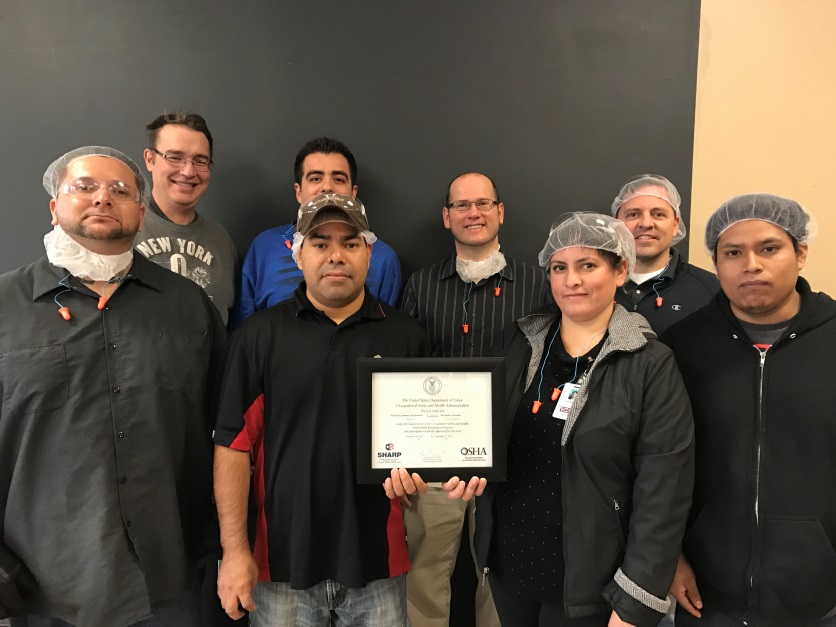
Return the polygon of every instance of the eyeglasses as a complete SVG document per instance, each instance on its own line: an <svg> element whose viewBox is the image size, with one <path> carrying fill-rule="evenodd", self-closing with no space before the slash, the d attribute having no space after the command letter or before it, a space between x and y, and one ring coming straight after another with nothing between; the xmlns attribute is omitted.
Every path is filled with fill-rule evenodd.
<svg viewBox="0 0 836 627"><path fill-rule="evenodd" d="M69 183L65 183L59 187L58 192L62 194L78 196L92 195L102 189L106 189L115 202L138 202L140 198L139 191L134 187L121 181L115 181L105 182L89 177L81 177Z"/></svg>
<svg viewBox="0 0 836 627"><path fill-rule="evenodd" d="M180 154L162 153L155 148L151 147L152 151L163 158L168 164L176 168L182 168L188 162L192 163L195 170L202 171L208 171L212 169L213 165L212 160L205 157L200 156L190 159Z"/></svg>
<svg viewBox="0 0 836 627"><path fill-rule="evenodd" d="M482 198L474 201L466 200L461 200L450 203L449 208L454 211L461 212L468 211L471 205L475 205L478 210L483 213L490 212L493 206L498 204L497 200Z"/></svg>

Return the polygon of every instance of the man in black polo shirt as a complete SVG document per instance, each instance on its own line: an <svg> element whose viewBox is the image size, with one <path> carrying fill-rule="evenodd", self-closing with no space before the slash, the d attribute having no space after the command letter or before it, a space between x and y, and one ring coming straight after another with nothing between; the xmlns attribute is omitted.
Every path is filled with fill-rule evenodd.
<svg viewBox="0 0 836 627"><path fill-rule="evenodd" d="M684 239L687 231L680 215L681 200L677 189L669 180L659 175L645 174L632 179L623 185L611 208L612 215L624 222L633 234L636 245L636 264L626 283L616 293L617 302L630 311L636 311L646 318L657 335L706 304L720 288L718 280L714 274L685 262L674 245Z"/></svg>
<svg viewBox="0 0 836 627"><path fill-rule="evenodd" d="M44 239L46 257L0 277L0 403L0 568L0 615L23 614L11 621L12 626L66 627L67 623L89 627L201 625L198 563L214 534L211 496L212 426L208 386L226 339L221 319L206 294L193 283L151 263L131 249L135 234L141 227L147 201L146 184L136 164L118 150L97 146L75 149L54 162L44 176L54 228Z"/></svg>
<svg viewBox="0 0 836 627"><path fill-rule="evenodd" d="M514 322L550 299L545 272L540 269L506 256L499 249L499 229L504 220L504 205L492 180L481 173L466 173L455 178L448 186L446 202L442 210L443 223L455 240L455 254L439 263L413 273L405 288L402 307L405 312L416 318L429 337L431 355L435 357L475 357L502 356L503 337L514 330ZM407 583L409 616L412 627L447 627L450 622L451 578L459 552L466 507L462 501L450 502L441 487L433 484L427 493L416 498L406 514L412 570ZM475 589L475 620L479 627L498 627L499 622L486 580ZM454 612L454 624L470 624L474 619L474 604L470 602L459 612ZM466 563L474 564L467 554Z"/></svg>
<svg viewBox="0 0 836 627"><path fill-rule="evenodd" d="M223 607L233 619L250 609L250 625L330 625L332 611L340 618L340 624L374 627L406 626L405 574L409 569L401 501L387 497L380 485L356 485L356 448L357 358L362 357L412 357L426 354L426 338L416 321L372 296L364 286L374 240L362 204L349 195L325 193L299 208L292 252L305 278L291 299L253 314L233 336L227 359L216 427L215 485L224 554L217 586ZM254 481L258 513L255 544L251 551L246 532L247 497L251 455L254 460Z"/></svg>

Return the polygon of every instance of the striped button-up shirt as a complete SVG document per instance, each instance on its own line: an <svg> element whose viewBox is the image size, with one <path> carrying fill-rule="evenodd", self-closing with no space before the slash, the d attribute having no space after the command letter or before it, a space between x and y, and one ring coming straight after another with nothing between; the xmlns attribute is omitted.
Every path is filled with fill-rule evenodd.
<svg viewBox="0 0 836 627"><path fill-rule="evenodd" d="M403 294L402 309L417 319L428 335L431 355L435 357L473 357L502 356L504 335L513 333L515 321L539 306L552 301L545 272L531 265L506 256L506 266L501 271L478 283L464 282L456 272L456 255L437 264L417 271L410 278Z"/></svg>

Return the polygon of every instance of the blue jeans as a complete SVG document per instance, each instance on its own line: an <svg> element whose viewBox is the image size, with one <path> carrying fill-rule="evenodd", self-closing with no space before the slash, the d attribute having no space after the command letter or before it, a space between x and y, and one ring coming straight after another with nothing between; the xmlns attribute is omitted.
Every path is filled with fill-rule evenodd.
<svg viewBox="0 0 836 627"><path fill-rule="evenodd" d="M332 580L326 580L306 590L293 590L288 583L259 581L252 593L257 609L249 614L250 627L328 627L332 625L340 627L407 627L406 608L406 574L397 577L375 580L360 588L347 588Z"/></svg>

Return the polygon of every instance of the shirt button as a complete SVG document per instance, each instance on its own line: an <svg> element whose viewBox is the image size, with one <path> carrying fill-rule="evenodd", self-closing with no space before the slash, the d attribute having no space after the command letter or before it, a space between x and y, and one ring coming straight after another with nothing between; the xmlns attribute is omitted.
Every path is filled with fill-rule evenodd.
<svg viewBox="0 0 836 627"><path fill-rule="evenodd" d="M472 316L475 320L476 317L476 313L473 313Z"/></svg>
<svg viewBox="0 0 836 627"><path fill-rule="evenodd" d="M127 477L123 477L120 479L120 483L122 484L126 484L127 482Z"/></svg>
<svg viewBox="0 0 836 627"><path fill-rule="evenodd" d="M641 293L641 290L640 289L636 289L636 293L639 294Z"/></svg>
<svg viewBox="0 0 836 627"><path fill-rule="evenodd" d="M109 344L108 347L110 350L114 350L116 349L116 345L114 344Z"/></svg>
<svg viewBox="0 0 836 627"><path fill-rule="evenodd" d="M117 434L117 437L120 438L120 439L125 437L125 433L123 431L119 431Z"/></svg>
<svg viewBox="0 0 836 627"><path fill-rule="evenodd" d="M129 520L127 521L126 522L126 527L130 527L131 525L131 521Z"/></svg>
<svg viewBox="0 0 836 627"><path fill-rule="evenodd" d="M112 390L113 393L119 393L121 390L119 386L115 386L117 387L113 387Z"/></svg>

